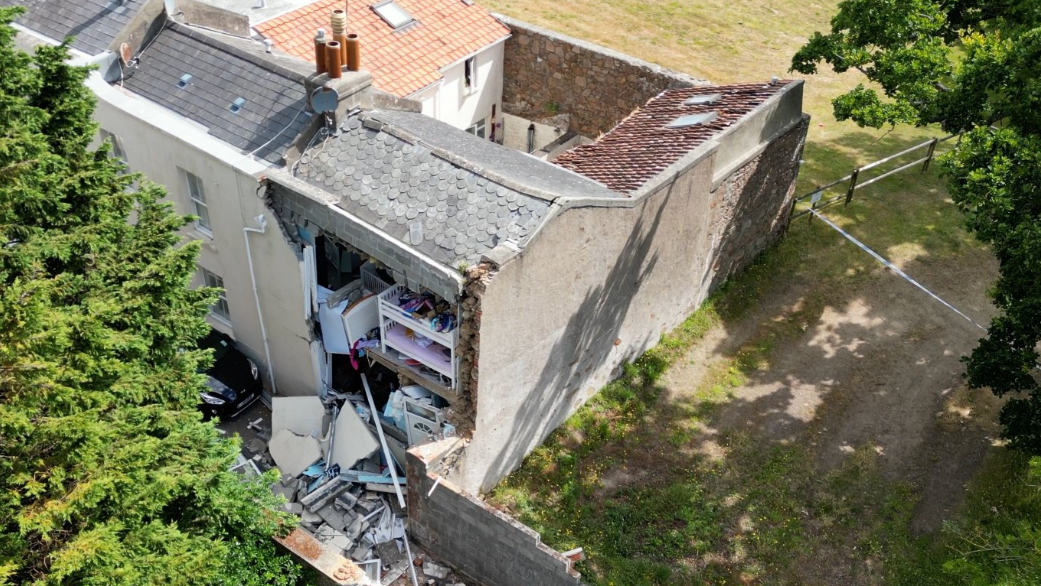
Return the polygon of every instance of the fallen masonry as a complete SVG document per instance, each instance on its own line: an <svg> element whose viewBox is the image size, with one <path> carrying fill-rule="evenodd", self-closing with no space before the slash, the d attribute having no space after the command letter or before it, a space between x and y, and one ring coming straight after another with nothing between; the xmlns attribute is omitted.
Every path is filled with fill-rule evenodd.
<svg viewBox="0 0 1041 586"><path fill-rule="evenodd" d="M363 585L465 586L449 565L432 559L409 543L404 464L388 444L390 440L377 425L387 425L374 416L368 381L362 378L366 395L348 395L331 391L324 397L275 397L272 402L272 428L266 445L253 444L250 449L258 454L251 460L261 469L279 468L283 476L271 487L273 492L285 498L285 510L300 517L299 529L279 541L290 551L322 572L335 583Z"/></svg>

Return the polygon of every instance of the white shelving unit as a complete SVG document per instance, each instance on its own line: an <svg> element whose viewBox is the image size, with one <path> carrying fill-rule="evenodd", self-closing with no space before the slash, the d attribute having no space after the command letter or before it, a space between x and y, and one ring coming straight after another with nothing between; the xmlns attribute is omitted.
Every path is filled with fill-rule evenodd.
<svg viewBox="0 0 1041 586"><path fill-rule="evenodd" d="M449 382L445 386L455 391L458 369L458 359L456 352L458 327L449 332L437 332L430 328L429 324L411 317L398 306L398 298L409 289L401 285L394 285L380 293L378 298L381 338L381 348L383 355L399 362L405 367L414 371L423 378L429 378L420 372L419 368L405 363L400 360L399 354L413 360L447 378ZM407 336L406 330L411 330L414 334L431 340L431 344L424 346Z"/></svg>

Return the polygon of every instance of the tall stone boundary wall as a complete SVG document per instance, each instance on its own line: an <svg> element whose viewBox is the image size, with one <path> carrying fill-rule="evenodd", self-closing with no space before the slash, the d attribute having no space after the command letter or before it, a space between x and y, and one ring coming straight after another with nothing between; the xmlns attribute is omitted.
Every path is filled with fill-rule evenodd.
<svg viewBox="0 0 1041 586"><path fill-rule="evenodd" d="M509 114L535 120L561 113L570 114L570 129L592 139L608 131L646 101L667 89L705 84L706 82L611 50L500 15L495 15L513 31L505 45L503 101L503 110Z"/></svg>
<svg viewBox="0 0 1041 586"><path fill-rule="evenodd" d="M457 458L462 448L462 442L456 438L415 447L407 453L406 469L408 490L409 527L412 539L424 547L436 558L450 565L459 573L485 586L581 586L580 575L571 569L570 560L542 543L536 532L478 499L458 489L448 480L437 481L439 468L444 460Z"/></svg>
<svg viewBox="0 0 1041 586"><path fill-rule="evenodd" d="M711 194L712 233L716 235L717 247L714 251L713 276L710 292L747 265L783 234L787 224L810 118L805 115L800 123L772 143L759 155L727 177Z"/></svg>

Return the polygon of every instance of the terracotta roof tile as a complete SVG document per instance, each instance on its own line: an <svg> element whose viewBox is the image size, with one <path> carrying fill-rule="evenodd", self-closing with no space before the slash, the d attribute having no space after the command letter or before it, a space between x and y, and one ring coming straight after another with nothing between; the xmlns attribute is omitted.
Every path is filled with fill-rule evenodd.
<svg viewBox="0 0 1041 586"><path fill-rule="evenodd" d="M595 180L620 193L632 193L705 141L716 135L753 110L787 85L788 81L776 83L741 84L720 86L701 86L668 90L650 100L594 143L579 146L560 155L553 162L558 165ZM665 126L680 116L716 111L718 118L705 124L672 129ZM691 96L721 94L721 99L711 104L683 105Z"/></svg>
<svg viewBox="0 0 1041 586"><path fill-rule="evenodd" d="M469 5L460 0L395 0L417 21L396 31L371 8L375 1L349 2L347 32L360 35L362 69L372 72L374 86L403 98L441 79L440 69L510 34L509 29L476 3ZM325 28L330 35L329 16L332 10L344 7L344 0L319 0L313 3L256 25L256 30L282 50L309 61L314 62L314 37L318 28Z"/></svg>

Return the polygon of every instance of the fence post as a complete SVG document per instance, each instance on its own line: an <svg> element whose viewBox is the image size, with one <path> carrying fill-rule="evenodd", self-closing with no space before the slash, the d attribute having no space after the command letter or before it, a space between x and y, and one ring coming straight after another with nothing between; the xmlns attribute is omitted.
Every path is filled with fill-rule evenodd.
<svg viewBox="0 0 1041 586"><path fill-rule="evenodd" d="M848 190L845 200L845 205L848 205L851 201L857 184L860 168L854 170L850 180L850 184Z"/></svg>
<svg viewBox="0 0 1041 586"><path fill-rule="evenodd" d="M923 165L922 172L926 172L929 168L938 140L939 139L935 138L931 142L928 151L926 159Z"/></svg>
<svg viewBox="0 0 1041 586"><path fill-rule="evenodd" d="M789 230L798 202L798 198L793 198L785 225L783 235L786 236Z"/></svg>

